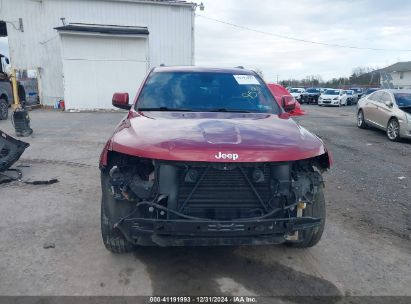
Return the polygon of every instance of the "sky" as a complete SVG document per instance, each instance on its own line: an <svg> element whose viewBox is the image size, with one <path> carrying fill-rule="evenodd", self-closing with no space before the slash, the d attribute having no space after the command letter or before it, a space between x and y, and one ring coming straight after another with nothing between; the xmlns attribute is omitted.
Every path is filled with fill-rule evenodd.
<svg viewBox="0 0 411 304"><path fill-rule="evenodd" d="M399 61L411 61L411 21L410 15L411 1L397 0L386 1L376 0L219 0L203 0L205 11L200 11L197 7L196 14L265 32L320 42L335 44L374 48L394 49L394 51L376 51L329 47L299 42L257 33L241 29L196 16L195 21L195 59L196 65L233 67L241 65L247 68L262 69L266 81L285 80L291 78L299 79L309 75L321 75L324 80L342 76L349 77L354 67L365 66L381 68ZM406 52L395 51L401 49L410 50Z"/></svg>
<svg viewBox="0 0 411 304"><path fill-rule="evenodd" d="M302 39L328 43L372 48L399 49L411 49L411 1L398 0L231 0L196 0L205 4L205 11L196 10L195 25L195 65L231 67L242 65L247 68L261 69L267 81L285 80L291 78L300 79L310 75L320 75L325 81L335 77L348 77L356 66L381 68L399 61L411 61L411 52L358 50L325 46L298 42L241 29L204 18L208 17L265 32ZM7 55L8 51L6 38L0 38L0 52Z"/></svg>

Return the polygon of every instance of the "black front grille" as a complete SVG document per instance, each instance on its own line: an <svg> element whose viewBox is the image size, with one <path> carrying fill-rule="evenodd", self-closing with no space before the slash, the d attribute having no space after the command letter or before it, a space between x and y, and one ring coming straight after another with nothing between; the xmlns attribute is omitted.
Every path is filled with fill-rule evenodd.
<svg viewBox="0 0 411 304"><path fill-rule="evenodd" d="M196 216L205 216L209 218L224 219L249 217L258 216L264 213L264 208L260 201L249 184L244 174L246 175L262 200L266 203L270 197L270 171L268 167L259 168L264 172L264 181L259 183L253 182L252 173L255 168L241 168L237 167L226 170L222 168L211 167L209 168L196 168L198 171L198 180L206 172L202 180L198 183L197 187L188 200L187 200L196 184L185 182L186 170L180 169L179 185L178 208L185 214Z"/></svg>

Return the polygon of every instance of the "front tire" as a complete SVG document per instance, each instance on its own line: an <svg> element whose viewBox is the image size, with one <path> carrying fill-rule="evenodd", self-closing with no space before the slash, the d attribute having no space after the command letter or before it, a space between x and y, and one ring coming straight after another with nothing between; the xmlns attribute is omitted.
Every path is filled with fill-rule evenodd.
<svg viewBox="0 0 411 304"><path fill-rule="evenodd" d="M133 211L133 204L127 201L116 200L110 192L109 175L102 172L101 175L102 197L101 206L101 230L103 242L106 248L110 251L117 254L126 253L134 251L135 246L127 240L121 231L120 231L112 226L121 219L129 214Z"/></svg>
<svg viewBox="0 0 411 304"><path fill-rule="evenodd" d="M307 204L306 208L303 211L303 216L318 218L321 218L321 223L319 226L301 231L299 231L299 241L295 242L287 242L286 244L292 247L301 248L308 248L313 246L317 244L320 240L324 231L326 215L325 206L325 201L322 187L321 186L315 196L312 204Z"/></svg>
<svg viewBox="0 0 411 304"><path fill-rule="evenodd" d="M357 114L357 126L358 128L365 129L367 126L364 119L364 114L362 110L359 110Z"/></svg>
<svg viewBox="0 0 411 304"><path fill-rule="evenodd" d="M387 125L386 132L388 139L392 141L399 141L400 139L400 126L398 120L395 118L391 118L388 123Z"/></svg>
<svg viewBox="0 0 411 304"><path fill-rule="evenodd" d="M8 117L8 102L4 99L0 99L0 120L6 120Z"/></svg>

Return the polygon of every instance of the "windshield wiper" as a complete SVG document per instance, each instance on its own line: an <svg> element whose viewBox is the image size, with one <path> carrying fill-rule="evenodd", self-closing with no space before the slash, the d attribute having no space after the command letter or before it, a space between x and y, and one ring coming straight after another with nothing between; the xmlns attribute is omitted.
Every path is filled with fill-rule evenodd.
<svg viewBox="0 0 411 304"><path fill-rule="evenodd" d="M144 107L142 108L138 108L137 111L162 111L179 112L189 112L193 111L191 109L183 108L175 108L161 107L153 108L155 107L150 108L148 107Z"/></svg>
<svg viewBox="0 0 411 304"><path fill-rule="evenodd" d="M251 111L243 110L239 110L223 108L219 108L217 109L212 109L208 111L211 112L224 112L241 113L252 113Z"/></svg>

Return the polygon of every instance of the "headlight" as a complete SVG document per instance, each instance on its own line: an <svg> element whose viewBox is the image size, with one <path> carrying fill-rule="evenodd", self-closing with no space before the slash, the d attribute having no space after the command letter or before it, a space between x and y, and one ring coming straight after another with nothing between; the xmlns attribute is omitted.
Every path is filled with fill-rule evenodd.
<svg viewBox="0 0 411 304"><path fill-rule="evenodd" d="M319 100L322 100L322 97L320 95Z"/></svg>
<svg viewBox="0 0 411 304"><path fill-rule="evenodd" d="M405 113L406 118L409 124L411 124L411 114L407 113Z"/></svg>
<svg viewBox="0 0 411 304"><path fill-rule="evenodd" d="M333 100L338 100L339 98L340 97L337 97L333 98Z"/></svg>

